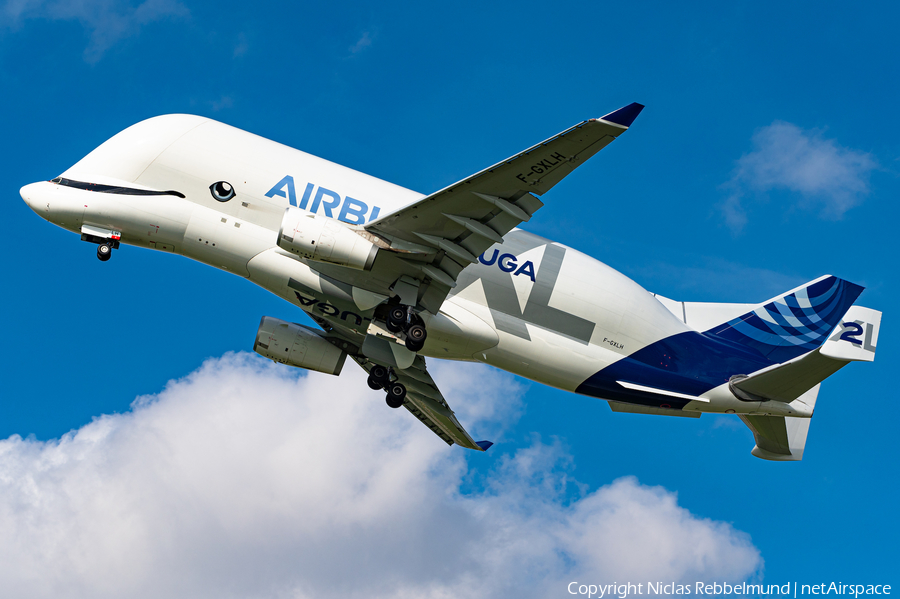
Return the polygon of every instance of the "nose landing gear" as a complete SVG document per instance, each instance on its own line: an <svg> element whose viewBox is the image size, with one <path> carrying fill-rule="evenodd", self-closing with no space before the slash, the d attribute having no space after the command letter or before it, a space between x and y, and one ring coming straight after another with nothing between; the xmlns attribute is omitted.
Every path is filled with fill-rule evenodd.
<svg viewBox="0 0 900 599"><path fill-rule="evenodd" d="M107 261L111 258L113 246L109 243L104 243L97 246L97 256L100 261Z"/></svg>
<svg viewBox="0 0 900 599"><path fill-rule="evenodd" d="M97 244L97 256L100 261L107 261L111 258L112 250L119 248L121 236L121 231L106 229L83 224L81 232L81 240Z"/></svg>

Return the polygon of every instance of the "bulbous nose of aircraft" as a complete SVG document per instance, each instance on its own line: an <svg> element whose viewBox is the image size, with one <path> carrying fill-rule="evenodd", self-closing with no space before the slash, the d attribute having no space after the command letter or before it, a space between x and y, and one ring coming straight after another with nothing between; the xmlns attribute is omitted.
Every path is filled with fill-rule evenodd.
<svg viewBox="0 0 900 599"><path fill-rule="evenodd" d="M40 217L66 229L74 231L80 230L86 205L79 193L91 193L62 186L53 181L41 181L24 186L20 190L20 194L27 205Z"/></svg>
<svg viewBox="0 0 900 599"><path fill-rule="evenodd" d="M38 183L33 183L23 186L20 190L20 195L27 205L34 211L40 215L43 216L39 210L36 190L37 190Z"/></svg>

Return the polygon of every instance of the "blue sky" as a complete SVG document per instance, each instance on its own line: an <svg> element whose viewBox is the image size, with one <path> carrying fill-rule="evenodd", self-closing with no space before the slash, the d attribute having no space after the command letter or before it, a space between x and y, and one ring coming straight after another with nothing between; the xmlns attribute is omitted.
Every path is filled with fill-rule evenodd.
<svg viewBox="0 0 900 599"><path fill-rule="evenodd" d="M636 476L641 493L658 486L697 522L721 522L748 536L762 559L733 574L775 581L896 583L897 479L892 366L898 358L893 324L898 305L896 228L900 139L896 6L884 2L851 9L840 3L699 3L688 9L669 3L532 3L291 5L237 2L5 0L0 5L0 136L10 241L1 274L4 282L0 438L33 436L31 452L105 414L128 414L134 398L162 393L168 381L196 373L206 359L249 350L261 315L309 322L299 311L243 280L176 256L125 248L106 264L95 260L93 247L37 218L17 195L21 185L54 177L113 134L144 118L178 111L208 116L424 193L436 190L579 122L637 100L647 106L630 131L543 197L546 205L526 229L574 247L624 272L649 290L682 300L756 302L829 272L865 286L860 303L886 313L876 363L850 365L823 384L803 463L777 464L751 458L752 436L735 418L670 419L611 413L606 403L523 382L484 401L513 396L516 401L481 421L473 433L499 442L488 454L456 456L458 505L489 504L514 487L526 497L550 483L556 510L578 505L623 476ZM536 456L547 462L502 491L493 481L509 481L510 468ZM246 356L235 368L252 379L276 376ZM494 372L450 370L444 376L494 377ZM35 475L24 460L1 470ZM0 527L17 518L1 508Z"/></svg>

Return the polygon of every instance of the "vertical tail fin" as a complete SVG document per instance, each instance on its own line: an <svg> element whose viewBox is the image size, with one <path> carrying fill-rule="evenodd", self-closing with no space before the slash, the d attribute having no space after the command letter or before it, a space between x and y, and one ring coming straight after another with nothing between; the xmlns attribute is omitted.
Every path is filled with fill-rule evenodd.
<svg viewBox="0 0 900 599"><path fill-rule="evenodd" d="M776 363L790 360L821 346L828 335L865 288L830 275L822 277L761 304L753 310L705 332L707 337L755 349L768 359Z"/></svg>
<svg viewBox="0 0 900 599"><path fill-rule="evenodd" d="M820 351L824 355L838 360L855 361L874 361L882 314L881 312L860 306L854 305L848 311L841 320L839 327L824 344Z"/></svg>

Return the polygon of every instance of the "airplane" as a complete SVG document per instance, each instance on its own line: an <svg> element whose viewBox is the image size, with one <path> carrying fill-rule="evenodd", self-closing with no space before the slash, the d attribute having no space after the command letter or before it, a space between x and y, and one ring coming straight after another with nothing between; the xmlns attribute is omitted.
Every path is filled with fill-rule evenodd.
<svg viewBox="0 0 900 599"><path fill-rule="evenodd" d="M481 362L556 388L607 400L612 411L698 418L704 413L737 414L755 437L754 457L778 461L801 460L821 381L852 361L874 361L882 312L854 305L863 287L828 274L758 304L678 302L650 292L616 270L576 250L520 229L543 205L539 197L630 128L644 107L635 102L601 117L587 120L434 193L424 195L207 118L178 113L150 118L120 132L54 179L22 186L21 198L41 217L97 245L97 257L105 262L124 244L182 255L247 279L305 311L320 329L263 315L252 348L263 357L292 366L339 376L348 356L368 372L367 386L385 393L387 406L406 409L448 444L485 452L492 442L475 440L463 427L427 370L426 360L441 359Z"/></svg>

